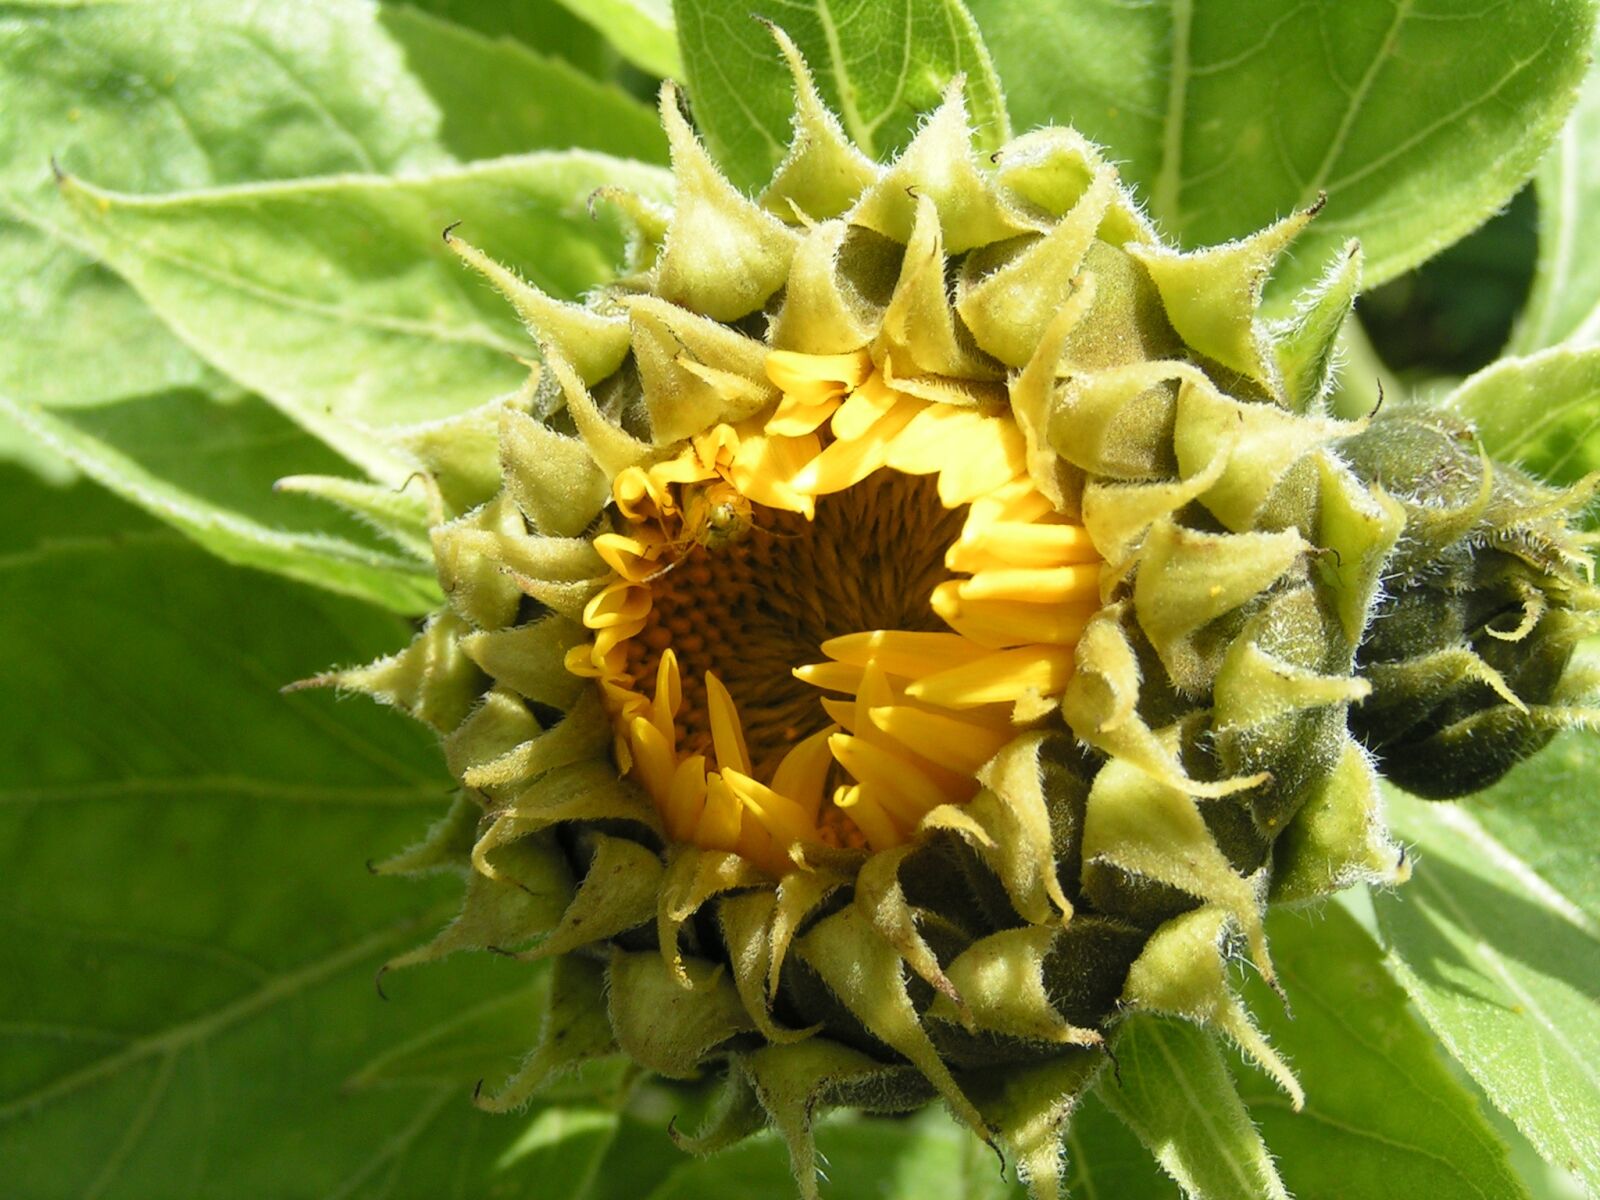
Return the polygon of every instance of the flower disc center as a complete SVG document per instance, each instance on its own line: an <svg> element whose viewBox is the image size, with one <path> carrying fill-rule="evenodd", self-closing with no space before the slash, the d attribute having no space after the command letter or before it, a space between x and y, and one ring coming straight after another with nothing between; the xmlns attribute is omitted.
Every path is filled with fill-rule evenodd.
<svg viewBox="0 0 1600 1200"><path fill-rule="evenodd" d="M929 605L935 587L953 576L943 560L960 533L965 511L944 508L934 480L884 471L846 491L819 499L813 519L749 502L705 520L675 560L648 581L651 601L643 629L626 643L627 676L642 694L654 687L663 651L673 650L682 680L683 704L676 718L679 754L712 754L714 746L704 677L714 675L727 690L737 710L757 778L770 779L787 750L832 723L815 688L795 677L794 670L825 659L824 643L863 630L888 629L934 631L948 628ZM684 497L684 512L692 512L698 496Z"/></svg>

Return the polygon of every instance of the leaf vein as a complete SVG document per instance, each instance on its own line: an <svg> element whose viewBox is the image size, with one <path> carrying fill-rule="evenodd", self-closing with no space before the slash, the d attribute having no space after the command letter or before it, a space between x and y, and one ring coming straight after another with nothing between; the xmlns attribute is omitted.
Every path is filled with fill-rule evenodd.
<svg viewBox="0 0 1600 1200"><path fill-rule="evenodd" d="M260 988L212 1011L138 1039L117 1053L106 1056L0 1105L0 1125L7 1124L158 1055L175 1055L209 1039L267 1009L329 979L401 941L424 922L420 917L382 929L274 978Z"/></svg>
<svg viewBox="0 0 1600 1200"><path fill-rule="evenodd" d="M1311 202L1328 181L1329 172L1342 154L1352 129L1379 74L1392 56L1402 28L1414 6L1415 0L1399 0L1395 7L1394 17L1375 55L1353 90L1348 92L1350 100L1319 165L1302 195L1302 206Z"/></svg>

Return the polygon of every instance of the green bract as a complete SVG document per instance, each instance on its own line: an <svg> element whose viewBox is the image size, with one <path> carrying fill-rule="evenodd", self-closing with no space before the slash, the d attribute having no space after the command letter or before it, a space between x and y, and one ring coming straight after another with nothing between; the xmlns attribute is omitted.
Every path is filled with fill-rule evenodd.
<svg viewBox="0 0 1600 1200"><path fill-rule="evenodd" d="M1189 253L1164 244L1098 150L1069 129L1040 129L978 156L959 84L891 165L877 166L845 139L788 39L777 36L797 84L793 142L765 191L751 201L720 176L666 88L661 101L676 187L671 207L602 187L633 233L625 275L578 305L553 299L449 233L453 246L507 295L536 340L544 366L520 395L407 434L404 447L427 471L430 540L446 604L405 651L319 681L371 693L435 728L462 791L446 818L383 872L461 869L469 882L460 916L396 967L474 948L554 961L542 1038L515 1079L480 1103L507 1109L579 1062L619 1052L663 1076L720 1079L723 1095L705 1128L678 1139L694 1151L717 1150L770 1123L785 1136L802 1194L816 1194L812 1121L833 1105L899 1112L939 1099L974 1132L1012 1154L1037 1197L1061 1194L1063 1134L1077 1100L1109 1062L1119 1023L1135 1012L1181 1018L1230 1037L1300 1105L1293 1072L1265 1042L1229 980L1237 956L1275 982L1263 918L1269 903L1306 904L1355 882L1400 883L1409 866L1382 822L1378 772L1429 795L1457 795L1491 782L1560 727L1592 720L1567 664L1597 605L1574 519L1589 490L1554 491L1484 457L1466 425L1403 410L1343 421L1329 413L1336 337L1359 287L1360 253L1352 243L1281 322L1258 314L1264 280L1314 210L1293 213L1252 237ZM768 354L856 356L920 413L967 413L1014 423L1026 478L1058 521L1085 529L1099 560L1099 606L1074 638L1070 676L1016 698L1008 740L978 769L971 800L934 805L892 849L794 841L774 869L701 837L676 837L624 740L615 695L567 668L604 629L595 606L618 577L604 540L635 529L619 479L678 459L695 440L725 427L748 439L785 396ZM380 489L305 478L295 483L419 536ZM721 546L705 540L711 596Z"/></svg>

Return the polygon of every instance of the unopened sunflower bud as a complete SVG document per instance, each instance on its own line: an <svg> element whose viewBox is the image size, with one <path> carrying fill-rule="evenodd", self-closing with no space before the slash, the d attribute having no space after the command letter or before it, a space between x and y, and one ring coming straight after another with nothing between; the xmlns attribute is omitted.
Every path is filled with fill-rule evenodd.
<svg viewBox="0 0 1600 1200"><path fill-rule="evenodd" d="M1258 319L1261 285L1310 210L1236 243L1187 253L1164 244L1098 151L1069 129L1040 130L976 157L959 85L895 162L880 168L850 145L782 33L798 96L794 147L761 197L744 198L716 171L667 87L661 100L678 186L672 210L605 194L636 226L625 279L579 306L551 300L452 235L459 254L507 294L537 341L543 362L522 398L429 430L416 451L441 514L431 539L447 604L407 651L323 680L373 694L435 727L464 790L451 816L391 869L465 868L470 880L462 915L407 963L479 946L555 962L544 1042L486 1107L506 1108L573 1061L615 1051L669 1077L717 1077L725 1090L707 1128L678 1140L707 1152L770 1122L787 1140L802 1195L816 1195L813 1117L830 1104L899 1112L938 1098L978 1135L1009 1150L1038 1198L1059 1195L1061 1131L1131 1009L1196 1021L1233 1038L1298 1101L1298 1087L1229 988L1225 960L1236 948L1270 981L1267 900L1310 901L1356 881L1399 882L1407 866L1385 833L1371 752L1394 778L1483 782L1562 720L1560 675L1592 606L1568 523L1576 501L1481 461L1462 430L1422 421L1342 422L1323 414L1334 340L1360 277L1353 247L1282 326Z"/></svg>
<svg viewBox="0 0 1600 1200"><path fill-rule="evenodd" d="M1563 728L1593 721L1568 681L1568 668L1577 644L1600 628L1600 592L1592 585L1590 561L1574 523L1593 493L1594 479L1569 490L1553 489L1485 456L1469 426L1447 413L1403 410L1380 418L1341 448L1357 472L1398 499L1407 509L1406 537L1386 566L1385 591L1361 650L1360 667L1374 694L1352 714L1352 729L1378 756L1381 773L1416 793L1433 798L1454 797L1485 787Z"/></svg>

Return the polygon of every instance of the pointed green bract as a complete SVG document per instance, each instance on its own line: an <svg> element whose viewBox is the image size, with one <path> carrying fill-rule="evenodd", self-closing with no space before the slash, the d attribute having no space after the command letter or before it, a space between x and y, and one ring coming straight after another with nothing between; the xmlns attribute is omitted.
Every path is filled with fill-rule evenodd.
<svg viewBox="0 0 1600 1200"><path fill-rule="evenodd" d="M1363 258L1359 242L1352 241L1327 269L1322 279L1298 300L1294 314L1284 322L1274 341L1275 362L1283 380L1285 399L1293 410L1300 413L1316 412L1332 386L1336 372L1336 336L1350 314L1361 287Z"/></svg>

